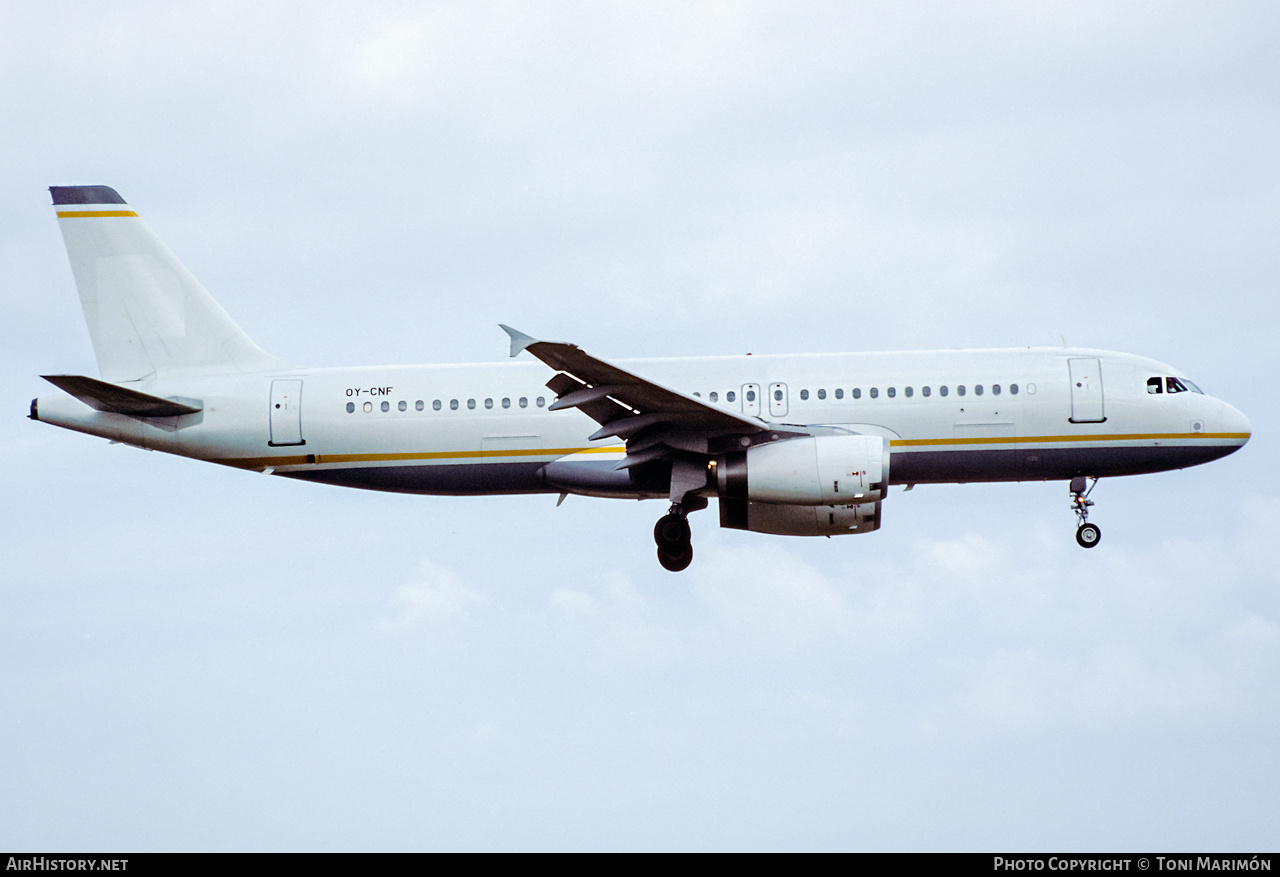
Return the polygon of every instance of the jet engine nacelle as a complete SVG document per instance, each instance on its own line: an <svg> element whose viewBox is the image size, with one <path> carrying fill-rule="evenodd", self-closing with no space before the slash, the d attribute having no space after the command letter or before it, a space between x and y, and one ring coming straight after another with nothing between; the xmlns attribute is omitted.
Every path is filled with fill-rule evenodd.
<svg viewBox="0 0 1280 877"><path fill-rule="evenodd" d="M726 512L732 510L733 500L720 500L721 526L777 535L806 536L827 536L870 532L880 527L881 502L842 506L807 506L746 502L740 510L740 518L726 520Z"/></svg>
<svg viewBox="0 0 1280 877"><path fill-rule="evenodd" d="M784 535L828 535L868 532L880 526L880 504L886 492L889 474L889 443L880 436L848 435L795 438L754 447L744 452L726 455L717 460L717 490L720 501L721 526Z"/></svg>

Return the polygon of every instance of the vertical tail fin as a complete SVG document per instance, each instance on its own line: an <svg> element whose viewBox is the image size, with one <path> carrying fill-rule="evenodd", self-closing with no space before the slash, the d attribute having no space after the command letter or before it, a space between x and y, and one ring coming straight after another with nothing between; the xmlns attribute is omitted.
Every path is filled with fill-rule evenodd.
<svg viewBox="0 0 1280 877"><path fill-rule="evenodd" d="M115 191L105 186L71 186L50 188L102 377L107 381L127 382L157 375L267 371L285 365L256 346Z"/></svg>

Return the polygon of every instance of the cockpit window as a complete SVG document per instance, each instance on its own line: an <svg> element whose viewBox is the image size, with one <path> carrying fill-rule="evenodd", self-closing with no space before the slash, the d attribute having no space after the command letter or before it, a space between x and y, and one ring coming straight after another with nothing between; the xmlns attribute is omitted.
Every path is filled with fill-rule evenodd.
<svg viewBox="0 0 1280 877"><path fill-rule="evenodd" d="M1195 384L1189 380L1170 376L1163 377L1152 377L1147 380L1147 393L1152 394L1158 394L1165 392L1171 394L1189 392L1204 395L1203 391Z"/></svg>

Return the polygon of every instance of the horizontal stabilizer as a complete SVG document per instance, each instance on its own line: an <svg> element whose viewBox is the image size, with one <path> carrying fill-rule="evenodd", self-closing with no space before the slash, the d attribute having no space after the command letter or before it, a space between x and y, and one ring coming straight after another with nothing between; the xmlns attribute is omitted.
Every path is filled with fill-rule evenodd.
<svg viewBox="0 0 1280 877"><path fill-rule="evenodd" d="M96 410L138 417L171 417L197 413L202 409L168 399L155 396L85 376L65 375L43 376L43 378Z"/></svg>

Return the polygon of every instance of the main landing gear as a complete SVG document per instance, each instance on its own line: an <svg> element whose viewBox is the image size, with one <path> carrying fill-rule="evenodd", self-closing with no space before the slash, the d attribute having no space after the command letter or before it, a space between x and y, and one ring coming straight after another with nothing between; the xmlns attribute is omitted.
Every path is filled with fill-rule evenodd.
<svg viewBox="0 0 1280 877"><path fill-rule="evenodd" d="M1094 548L1101 539L1101 532L1099 527L1087 522L1088 510L1095 503L1087 498L1099 480L1094 476L1086 490L1086 477L1078 476L1071 480L1069 489L1071 494L1072 508L1080 523L1076 533L1076 541L1082 548Z"/></svg>
<svg viewBox="0 0 1280 877"><path fill-rule="evenodd" d="M677 504L673 504L668 513L658 520L654 529L654 534L659 562L666 570L674 572L684 571L691 563L693 558L693 549L691 543L691 533L684 508Z"/></svg>
<svg viewBox="0 0 1280 877"><path fill-rule="evenodd" d="M691 543L691 532L687 518L688 513L707 507L708 501L703 497L688 497L684 503L672 503L666 515L659 519L654 528L654 534L659 562L667 571L678 572L683 571L691 564L693 557L693 549Z"/></svg>

